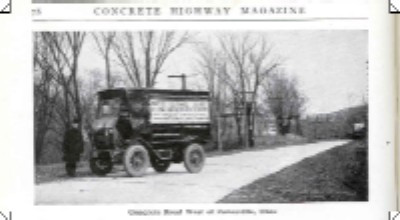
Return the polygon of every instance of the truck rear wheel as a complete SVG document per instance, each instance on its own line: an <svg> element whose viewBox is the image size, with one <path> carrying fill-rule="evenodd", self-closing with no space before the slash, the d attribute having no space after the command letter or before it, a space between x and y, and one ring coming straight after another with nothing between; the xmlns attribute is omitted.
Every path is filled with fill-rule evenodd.
<svg viewBox="0 0 400 220"><path fill-rule="evenodd" d="M149 165L149 156L147 151L145 147L141 145L133 145L129 147L125 151L124 155L123 162L125 169L129 176L135 177L139 177L144 175Z"/></svg>
<svg viewBox="0 0 400 220"><path fill-rule="evenodd" d="M161 172L159 173L167 172L165 171L169 168L170 164L170 161L164 160L165 161L157 159L152 159L151 162L152 166L156 172Z"/></svg>
<svg viewBox="0 0 400 220"><path fill-rule="evenodd" d="M90 165L91 171L95 174L99 176L104 176L110 172L111 172L112 168L113 168L113 164L111 160L111 158L91 158L90 161Z"/></svg>
<svg viewBox="0 0 400 220"><path fill-rule="evenodd" d="M200 144L194 143L195 144L191 144L185 148L184 153L184 165L187 171L191 173L197 173L201 171L204 165L205 161L205 154L203 148Z"/></svg>

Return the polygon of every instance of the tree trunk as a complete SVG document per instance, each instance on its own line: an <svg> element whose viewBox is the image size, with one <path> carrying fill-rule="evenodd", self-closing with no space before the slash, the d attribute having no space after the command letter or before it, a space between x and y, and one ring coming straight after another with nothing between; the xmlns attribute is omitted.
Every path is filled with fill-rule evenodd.
<svg viewBox="0 0 400 220"><path fill-rule="evenodd" d="M109 53L109 49L107 49L105 56L105 60L106 76L107 88L109 88L109 89L113 87L111 81L111 72L110 68Z"/></svg>
<svg viewBox="0 0 400 220"><path fill-rule="evenodd" d="M41 132L37 131L37 134L35 136L35 154L35 164L39 164L40 162L42 152L43 148L44 140L45 135L39 133ZM38 130L40 130L42 129L38 128Z"/></svg>

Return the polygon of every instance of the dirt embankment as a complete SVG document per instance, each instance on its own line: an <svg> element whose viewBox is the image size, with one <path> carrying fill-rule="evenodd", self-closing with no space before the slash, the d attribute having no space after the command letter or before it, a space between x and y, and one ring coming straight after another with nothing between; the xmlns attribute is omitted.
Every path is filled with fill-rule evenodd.
<svg viewBox="0 0 400 220"><path fill-rule="evenodd" d="M319 154L313 157L305 159L276 173L260 179L233 192L223 198L218 202L225 203L286 203L291 202L296 203L314 201L368 201L368 147L366 141L354 141L352 142Z"/></svg>

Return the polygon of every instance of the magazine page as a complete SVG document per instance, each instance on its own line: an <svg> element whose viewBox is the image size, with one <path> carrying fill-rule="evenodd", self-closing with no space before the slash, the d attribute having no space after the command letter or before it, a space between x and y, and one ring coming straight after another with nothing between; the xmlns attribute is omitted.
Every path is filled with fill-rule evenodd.
<svg viewBox="0 0 400 220"><path fill-rule="evenodd" d="M389 212L396 209L396 81L395 19L388 12L388 2L375 0L329 1L227 0L148 0L32 0L31 3L3 1L5 13L0 14L0 24L4 29L0 38L1 92L1 144L0 219L157 219L161 218L260 219L388 219Z"/></svg>

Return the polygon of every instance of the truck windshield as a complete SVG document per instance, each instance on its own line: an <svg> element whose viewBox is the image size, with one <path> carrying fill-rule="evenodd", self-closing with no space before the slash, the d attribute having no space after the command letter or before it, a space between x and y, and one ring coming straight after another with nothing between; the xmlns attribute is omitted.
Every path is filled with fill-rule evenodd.
<svg viewBox="0 0 400 220"><path fill-rule="evenodd" d="M116 116L119 114L121 102L120 98L115 98L111 99L104 99L99 101L98 112L98 117L112 116Z"/></svg>

